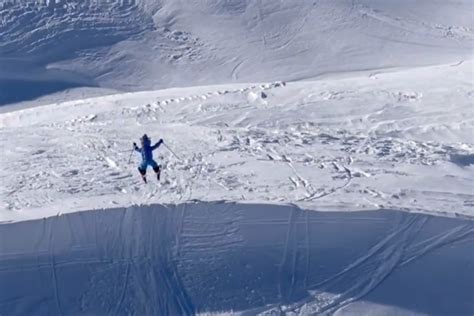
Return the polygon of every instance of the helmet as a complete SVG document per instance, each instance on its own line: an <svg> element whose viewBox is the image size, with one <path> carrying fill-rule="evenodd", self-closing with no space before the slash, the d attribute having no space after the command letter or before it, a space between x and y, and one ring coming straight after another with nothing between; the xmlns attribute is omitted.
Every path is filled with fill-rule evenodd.
<svg viewBox="0 0 474 316"><path fill-rule="evenodd" d="M141 143L144 145L149 145L151 142L150 138L145 134L141 137Z"/></svg>

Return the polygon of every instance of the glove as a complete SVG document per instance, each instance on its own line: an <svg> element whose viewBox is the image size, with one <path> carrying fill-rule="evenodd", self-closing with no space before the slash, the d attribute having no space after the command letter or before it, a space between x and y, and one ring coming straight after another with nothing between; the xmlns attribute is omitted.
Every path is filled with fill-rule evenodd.
<svg viewBox="0 0 474 316"><path fill-rule="evenodd" d="M163 139L160 139L159 142L160 144L164 143Z"/></svg>
<svg viewBox="0 0 474 316"><path fill-rule="evenodd" d="M134 141L133 146L133 147L137 147L137 145Z"/></svg>

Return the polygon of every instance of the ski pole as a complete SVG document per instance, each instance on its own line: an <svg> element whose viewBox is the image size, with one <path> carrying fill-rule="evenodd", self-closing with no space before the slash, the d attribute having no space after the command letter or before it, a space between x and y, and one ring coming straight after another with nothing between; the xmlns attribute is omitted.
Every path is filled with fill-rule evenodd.
<svg viewBox="0 0 474 316"><path fill-rule="evenodd" d="M127 164L130 164L134 149L133 148L130 154L129 159Z"/></svg>
<svg viewBox="0 0 474 316"><path fill-rule="evenodd" d="M181 160L174 152L167 144L163 142L163 144L175 157L179 160Z"/></svg>

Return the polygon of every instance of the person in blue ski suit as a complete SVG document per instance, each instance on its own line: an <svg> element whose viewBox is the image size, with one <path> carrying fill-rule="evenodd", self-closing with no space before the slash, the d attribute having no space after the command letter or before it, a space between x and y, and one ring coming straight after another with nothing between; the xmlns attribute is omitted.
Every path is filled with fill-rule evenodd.
<svg viewBox="0 0 474 316"><path fill-rule="evenodd" d="M147 183L146 176L146 171L148 166L151 166L155 172L159 181L160 179L160 167L153 158L153 150L157 149L163 142L161 138L153 147L151 144L151 140L146 134L141 137L141 147L138 147L136 143L133 143L133 147L135 151L141 153L142 159L142 163L138 166L138 170L141 175L144 182Z"/></svg>

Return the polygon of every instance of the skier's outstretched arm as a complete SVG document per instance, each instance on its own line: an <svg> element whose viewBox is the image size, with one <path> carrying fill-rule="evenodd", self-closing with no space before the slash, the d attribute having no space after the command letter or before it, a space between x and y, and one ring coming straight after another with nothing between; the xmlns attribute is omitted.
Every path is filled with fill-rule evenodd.
<svg viewBox="0 0 474 316"><path fill-rule="evenodd" d="M138 152L140 152L140 148L138 147L136 143L133 143L133 149Z"/></svg>
<svg viewBox="0 0 474 316"><path fill-rule="evenodd" d="M160 146L163 142L163 139L160 139L156 144L152 146L152 150L154 150Z"/></svg>

